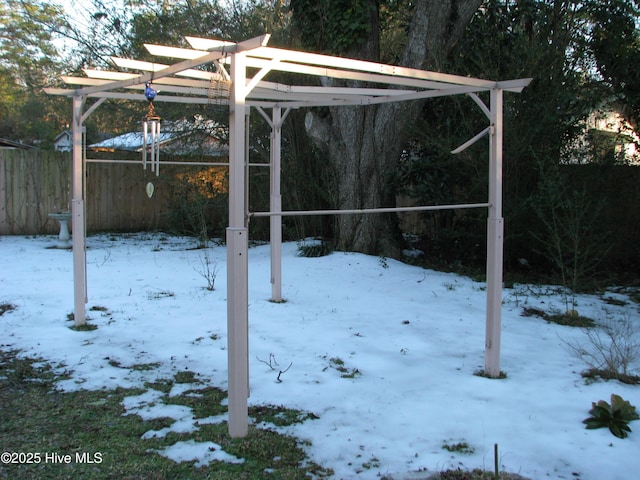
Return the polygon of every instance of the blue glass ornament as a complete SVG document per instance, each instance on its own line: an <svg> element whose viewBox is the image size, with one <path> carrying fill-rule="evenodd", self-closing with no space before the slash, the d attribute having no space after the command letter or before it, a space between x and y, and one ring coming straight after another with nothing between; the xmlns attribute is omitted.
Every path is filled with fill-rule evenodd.
<svg viewBox="0 0 640 480"><path fill-rule="evenodd" d="M156 89L152 88L150 82L145 83L145 96L149 102L154 100L157 94Z"/></svg>

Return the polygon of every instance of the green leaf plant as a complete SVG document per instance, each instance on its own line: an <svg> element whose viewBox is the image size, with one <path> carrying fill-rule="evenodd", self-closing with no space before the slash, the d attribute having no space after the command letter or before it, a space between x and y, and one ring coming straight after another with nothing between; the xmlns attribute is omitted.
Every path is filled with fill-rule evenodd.
<svg viewBox="0 0 640 480"><path fill-rule="evenodd" d="M612 434L619 438L626 438L628 434L631 430L628 424L631 420L636 420L640 418L637 413L635 407L618 395L611 394L611 405L603 400L593 403L590 412L591 416L583 421L587 429L594 429L608 427Z"/></svg>

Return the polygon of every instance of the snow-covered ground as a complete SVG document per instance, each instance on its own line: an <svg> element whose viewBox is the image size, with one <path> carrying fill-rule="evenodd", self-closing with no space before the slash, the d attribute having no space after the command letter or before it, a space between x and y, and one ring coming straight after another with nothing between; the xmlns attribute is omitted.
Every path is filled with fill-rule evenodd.
<svg viewBox="0 0 640 480"><path fill-rule="evenodd" d="M473 374L484 366L485 285L454 274L436 272L376 257L338 252L322 258L299 258L295 242L283 245L283 304L270 303L269 245L250 248L249 265L251 405L274 404L311 411L320 418L281 429L311 443L306 449L314 461L335 471L335 479L371 479L425 469L430 472L451 468L493 468L493 448L498 443L500 468L535 479L630 480L640 470L640 421L630 423L633 431L626 439L617 439L606 429L586 430L582 423L594 401L608 400L614 392L640 408L640 387L602 381L586 384L580 373L586 366L568 352L565 342L586 339L582 330L548 323L540 318L520 316L524 307L537 307L549 312L563 309L562 299L549 288L522 285L504 292L501 368L508 378L494 381ZM0 237L0 303L11 303L17 308L0 316L0 349L22 349L22 355L46 359L73 374L59 386L67 390L142 386L144 381L169 377L179 371L193 370L204 383L227 388L225 247L216 245L207 252L219 269L215 291L206 290L207 280L202 276L204 251L195 249L194 239L149 234L92 236L88 238L87 266L89 310L93 331L72 331L67 317L73 310L72 252L47 248L55 243L55 237ZM637 304L612 306L597 296L578 296L578 311L597 320L607 316L631 319L640 327ZM133 413L179 418L172 428L191 428L188 413L152 405L156 394L152 390L143 396L126 400L125 405ZM192 441L165 452L173 458L197 458L206 463L209 449ZM469 452L450 452L442 446L467 443ZM154 365L149 371L122 367L142 364ZM278 383L277 373L291 364ZM222 459L240 461L219 451ZM609 296L625 300L625 296L610 292Z"/></svg>

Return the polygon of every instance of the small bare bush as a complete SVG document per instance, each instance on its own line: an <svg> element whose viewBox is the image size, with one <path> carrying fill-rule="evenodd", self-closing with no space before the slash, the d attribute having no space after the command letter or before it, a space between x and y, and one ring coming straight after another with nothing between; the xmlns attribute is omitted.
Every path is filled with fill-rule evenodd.
<svg viewBox="0 0 640 480"><path fill-rule="evenodd" d="M200 269L195 269L207 282L207 290L211 291L215 290L215 282L219 269L216 262L210 258L206 249L205 248L203 256L200 259L201 265Z"/></svg>
<svg viewBox="0 0 640 480"><path fill-rule="evenodd" d="M629 316L617 318L607 315L604 321L594 328L583 328L587 341L564 341L565 344L572 355L586 364L588 369L584 376L591 377L599 376L606 379L615 379L628 383L639 383L640 377L634 376L632 371L640 358L640 337L638 333L638 328L634 325Z"/></svg>

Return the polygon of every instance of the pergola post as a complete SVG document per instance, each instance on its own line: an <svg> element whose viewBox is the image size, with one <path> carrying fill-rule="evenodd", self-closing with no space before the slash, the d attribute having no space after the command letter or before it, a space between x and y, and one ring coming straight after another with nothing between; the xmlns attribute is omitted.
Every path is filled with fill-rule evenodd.
<svg viewBox="0 0 640 480"><path fill-rule="evenodd" d="M490 103L491 125L490 131L489 194L488 224L487 237L487 298L486 321L485 360L485 372L489 377L496 378L500 377L500 354L503 264L503 247L504 221L502 215L502 159L503 123L503 93L501 89L496 88L490 91Z"/></svg>
<svg viewBox="0 0 640 480"><path fill-rule="evenodd" d="M84 200L85 170L83 150L83 118L82 111L86 98L82 96L73 96L72 151L72 238L73 260L74 296L74 318L75 326L85 325L86 321L86 259L85 236L85 209Z"/></svg>
<svg viewBox="0 0 640 480"><path fill-rule="evenodd" d="M229 225L226 232L227 248L227 315L228 349L228 427L230 436L235 438L247 436L248 430L248 398L249 392L248 351L248 232L246 219L245 194L246 161L245 156L246 72L246 53L238 52L231 55L231 77L232 85L229 103L230 108L229 129Z"/></svg>
<svg viewBox="0 0 640 480"><path fill-rule="evenodd" d="M271 121L270 170L270 211L277 213L282 211L281 200L281 134L282 116L280 107L274 107ZM271 301L276 302L282 302L282 217L276 214L270 217L270 241L271 263L271 278L272 292Z"/></svg>

